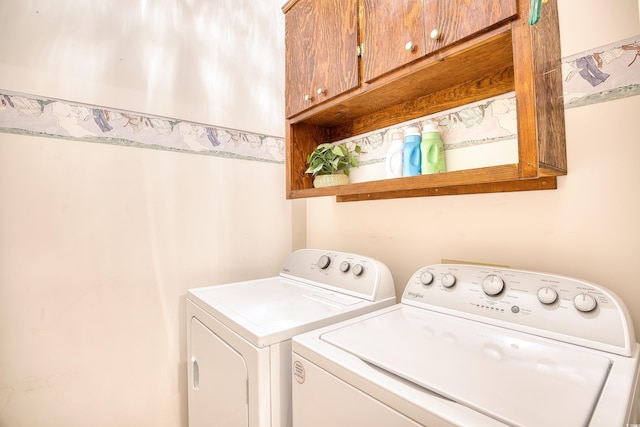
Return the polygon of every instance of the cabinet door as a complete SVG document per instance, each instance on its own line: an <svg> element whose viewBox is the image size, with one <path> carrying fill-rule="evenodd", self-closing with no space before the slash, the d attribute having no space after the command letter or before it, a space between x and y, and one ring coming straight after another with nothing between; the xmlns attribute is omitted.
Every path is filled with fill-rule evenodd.
<svg viewBox="0 0 640 427"><path fill-rule="evenodd" d="M425 54L422 0L400 0L396 1L382 0L363 0L362 23L363 67L364 81L368 82L384 74L419 58Z"/></svg>
<svg viewBox="0 0 640 427"><path fill-rule="evenodd" d="M466 38L491 26L513 17L517 14L516 0L424 0L424 25L426 36L426 54Z"/></svg>
<svg viewBox="0 0 640 427"><path fill-rule="evenodd" d="M305 109L332 98L352 89L357 88L359 84L357 47L358 43L357 20L357 0L299 0L286 12L285 21L286 65L286 116L290 117Z"/></svg>

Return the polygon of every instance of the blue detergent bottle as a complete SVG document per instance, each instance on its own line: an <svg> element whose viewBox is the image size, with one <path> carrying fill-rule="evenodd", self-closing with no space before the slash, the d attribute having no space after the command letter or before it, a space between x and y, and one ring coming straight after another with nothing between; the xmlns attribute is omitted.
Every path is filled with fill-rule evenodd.
<svg viewBox="0 0 640 427"><path fill-rule="evenodd" d="M403 176L416 176L421 174L421 153L420 149L421 139L420 129L416 127L410 127L405 130L404 136L403 157Z"/></svg>
<svg viewBox="0 0 640 427"><path fill-rule="evenodd" d="M422 135L421 152L422 158L421 162L422 170L422 174L426 174L446 172L446 166L443 141L442 143L438 127L435 123L430 123L426 125L425 124Z"/></svg>

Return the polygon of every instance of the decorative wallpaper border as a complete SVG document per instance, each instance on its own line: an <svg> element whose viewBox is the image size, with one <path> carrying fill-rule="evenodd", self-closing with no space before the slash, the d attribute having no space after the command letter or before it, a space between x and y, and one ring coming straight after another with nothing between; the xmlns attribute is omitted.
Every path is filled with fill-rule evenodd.
<svg viewBox="0 0 640 427"><path fill-rule="evenodd" d="M156 149L278 163L283 163L285 158L285 142L283 137L269 136L191 122L23 94L0 89L0 132ZM384 162L391 134L410 125L421 125L425 122L436 122L441 131L446 151L503 141L517 139L515 95L511 93L447 111L342 141L348 144L358 143L366 148L361 164ZM565 107L568 109L640 94L640 35L566 58L562 62Z"/></svg>
<svg viewBox="0 0 640 427"><path fill-rule="evenodd" d="M0 90L0 132L54 138L156 149L278 163L284 163L285 143L284 138L263 135L180 120L51 99Z"/></svg>

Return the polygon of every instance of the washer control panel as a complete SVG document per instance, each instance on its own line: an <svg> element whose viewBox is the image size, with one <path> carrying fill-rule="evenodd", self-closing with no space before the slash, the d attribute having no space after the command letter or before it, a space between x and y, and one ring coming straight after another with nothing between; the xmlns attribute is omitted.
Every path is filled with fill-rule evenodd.
<svg viewBox="0 0 640 427"><path fill-rule="evenodd" d="M281 269L280 276L296 280L300 280L316 286L373 301L388 298L395 298L395 289L392 276L387 266L378 260L361 255L341 252L312 249L303 249L295 251L288 256Z"/></svg>
<svg viewBox="0 0 640 427"><path fill-rule="evenodd" d="M603 287L577 279L542 273L484 266L460 264L436 264L423 267L412 275L403 294L402 303L487 323L613 352L630 354L635 338L628 310L617 296Z"/></svg>

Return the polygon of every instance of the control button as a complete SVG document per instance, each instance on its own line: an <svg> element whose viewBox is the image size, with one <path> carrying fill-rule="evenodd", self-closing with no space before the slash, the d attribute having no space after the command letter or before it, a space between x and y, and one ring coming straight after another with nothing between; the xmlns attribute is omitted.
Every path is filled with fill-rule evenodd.
<svg viewBox="0 0 640 427"><path fill-rule="evenodd" d="M349 262L347 261L343 261L340 265L340 271L344 272L348 272L351 267Z"/></svg>
<svg viewBox="0 0 640 427"><path fill-rule="evenodd" d="M426 285L428 285L432 283L433 281L433 274L427 271L423 272L422 272L419 279L420 279L421 284Z"/></svg>
<svg viewBox="0 0 640 427"><path fill-rule="evenodd" d="M556 291L550 287L546 286L548 287L543 287L538 290L537 295L539 301L544 304L550 304L554 303L557 299L558 295Z"/></svg>
<svg viewBox="0 0 640 427"><path fill-rule="evenodd" d="M511 309L512 313L516 314L519 313L520 309L519 306L512 306Z"/></svg>
<svg viewBox="0 0 640 427"><path fill-rule="evenodd" d="M453 274L449 273L445 273L442 277L441 281L444 287L449 288L453 287L454 286L456 282L456 278Z"/></svg>
<svg viewBox="0 0 640 427"><path fill-rule="evenodd" d="M486 295L495 296L499 294L503 291L504 287L504 283L503 279L498 276L494 274L492 274L485 277L482 281L481 286Z"/></svg>
<svg viewBox="0 0 640 427"><path fill-rule="evenodd" d="M325 269L330 265L331 261L330 257L326 255L322 255L318 260L318 265L321 269Z"/></svg>
<svg viewBox="0 0 640 427"><path fill-rule="evenodd" d="M573 301L574 307L578 310L582 312L589 312L595 309L597 305L596 299L586 293L582 293L575 296Z"/></svg>
<svg viewBox="0 0 640 427"><path fill-rule="evenodd" d="M352 272L354 276L358 276L362 275L364 271L364 267L360 264L355 264L352 269Z"/></svg>

